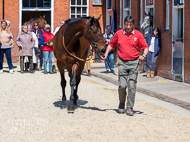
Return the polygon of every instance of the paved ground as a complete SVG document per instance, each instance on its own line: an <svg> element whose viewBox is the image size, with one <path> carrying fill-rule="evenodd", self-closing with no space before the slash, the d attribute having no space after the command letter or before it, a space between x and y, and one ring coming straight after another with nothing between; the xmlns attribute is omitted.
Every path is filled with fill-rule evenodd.
<svg viewBox="0 0 190 142"><path fill-rule="evenodd" d="M80 85L78 94L79 96L79 105L74 114L68 114L66 110L61 110L59 107L61 103L61 95L60 78L59 74L45 75L38 71L33 74L20 74L16 68L14 75L7 73L7 68L5 68L5 72L0 75L0 92L1 96L0 107L0 142L25 142L48 141L52 142L63 141L80 141L84 142L99 141L105 142L106 141L120 142L132 141L136 142L141 141L148 141L152 142L169 141L190 141L189 132L190 134L190 111L164 101L137 92L136 102L134 107L135 113L134 117L130 117L125 114L117 114L118 100L117 87L118 86L95 77L88 77L82 74L82 80ZM67 83L66 92L68 99L70 94L70 90L69 83ZM69 79L66 75L66 79L69 80Z"/></svg>
<svg viewBox="0 0 190 142"><path fill-rule="evenodd" d="M137 88L138 92L140 92L163 100L169 102L173 103L182 107L190 110L190 84L184 83L179 82L171 80L156 76L155 78L146 78L146 73L139 73L138 78ZM105 80L113 83L116 84L118 83L118 77L112 74L113 73L105 74L105 67L104 63L94 63L92 64L91 65L92 69L91 70L93 76L99 77ZM116 74L118 74L118 69L116 66L115 69Z"/></svg>

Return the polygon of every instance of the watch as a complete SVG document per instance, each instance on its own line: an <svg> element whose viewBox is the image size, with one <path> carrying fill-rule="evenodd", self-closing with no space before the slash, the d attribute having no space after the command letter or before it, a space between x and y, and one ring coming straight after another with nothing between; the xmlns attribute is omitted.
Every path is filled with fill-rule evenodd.
<svg viewBox="0 0 190 142"><path fill-rule="evenodd" d="M143 57L146 57L147 54L146 55L144 52Z"/></svg>

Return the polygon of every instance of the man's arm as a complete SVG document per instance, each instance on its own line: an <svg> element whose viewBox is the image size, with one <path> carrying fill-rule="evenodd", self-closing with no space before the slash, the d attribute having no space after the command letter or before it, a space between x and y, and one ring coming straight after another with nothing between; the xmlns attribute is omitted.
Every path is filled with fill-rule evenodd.
<svg viewBox="0 0 190 142"><path fill-rule="evenodd" d="M108 46L105 53L103 58L101 59L105 60L107 58L108 54L112 49L112 48L109 44Z"/></svg>

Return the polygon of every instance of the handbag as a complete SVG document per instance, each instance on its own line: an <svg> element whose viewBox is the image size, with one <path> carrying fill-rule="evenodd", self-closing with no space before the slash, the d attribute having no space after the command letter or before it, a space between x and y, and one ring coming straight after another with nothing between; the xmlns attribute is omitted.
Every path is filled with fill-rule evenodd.
<svg viewBox="0 0 190 142"><path fill-rule="evenodd" d="M40 55L40 50L35 47L34 48L35 55Z"/></svg>

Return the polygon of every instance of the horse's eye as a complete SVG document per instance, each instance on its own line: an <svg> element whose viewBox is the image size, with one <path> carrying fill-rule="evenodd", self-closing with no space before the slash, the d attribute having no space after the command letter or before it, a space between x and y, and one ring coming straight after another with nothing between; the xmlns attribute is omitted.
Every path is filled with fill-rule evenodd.
<svg viewBox="0 0 190 142"><path fill-rule="evenodd" d="M93 30L92 30L95 35L97 32Z"/></svg>
<svg viewBox="0 0 190 142"><path fill-rule="evenodd" d="M45 21L44 24L46 24Z"/></svg>

